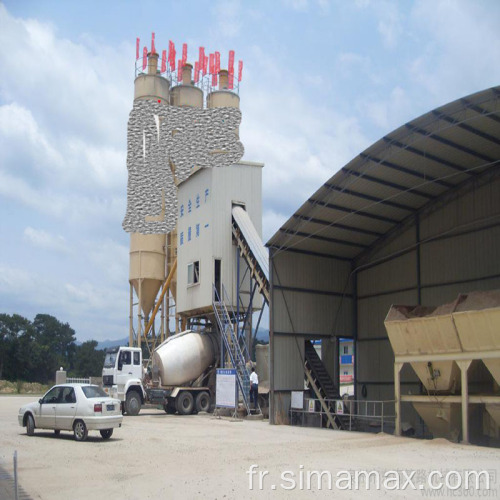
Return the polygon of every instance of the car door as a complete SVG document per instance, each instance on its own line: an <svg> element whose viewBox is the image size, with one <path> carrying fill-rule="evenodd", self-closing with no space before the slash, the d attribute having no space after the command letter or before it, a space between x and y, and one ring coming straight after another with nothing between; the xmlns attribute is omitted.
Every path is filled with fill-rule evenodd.
<svg viewBox="0 0 500 500"><path fill-rule="evenodd" d="M46 428L51 429L55 428L55 421L56 407L60 392L61 387L54 387L44 396L40 405L40 413L38 417L37 421L35 421L35 425L40 428Z"/></svg>
<svg viewBox="0 0 500 500"><path fill-rule="evenodd" d="M61 390L56 408L55 423L55 428L61 430L71 430L76 412L76 397L74 387L61 387Z"/></svg>

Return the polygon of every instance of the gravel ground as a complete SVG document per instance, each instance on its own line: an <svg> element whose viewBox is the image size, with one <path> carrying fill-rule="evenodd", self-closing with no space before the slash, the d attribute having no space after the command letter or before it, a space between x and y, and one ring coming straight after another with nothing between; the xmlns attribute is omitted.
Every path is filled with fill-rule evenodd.
<svg viewBox="0 0 500 500"><path fill-rule="evenodd" d="M48 431L36 431L35 437L28 437L17 421L18 407L37 398L30 396L0 396L0 466L11 471L13 452L18 451L19 483L30 498L48 500L108 499L209 499L334 497L339 498L410 498L470 496L496 498L500 497L500 450L453 444L444 440L424 441L381 434L377 435L285 426L271 426L265 421L233 421L204 414L186 417L168 415L158 410L143 410L138 417L125 417L122 429L116 429L112 438L104 443L98 432L90 432L88 442L74 442L72 434L64 433L59 437ZM443 484L449 471L457 471L465 478L465 471L489 470L491 475L490 491L440 490L436 493L429 490L426 484L427 474L435 469L443 475ZM355 471L374 471L380 476L380 490L373 482L368 492L363 481L359 485L359 491L355 491ZM412 490L410 484L403 490L394 489L397 485L395 475L397 470L400 488L406 483L406 474L416 471L412 479L418 490ZM0 496L5 499L8 480L0 478ZM322 472L322 490L318 489L318 476L311 471ZM252 490L248 470L255 463ZM456 486L457 476L449 475L450 486ZM269 473L261 478L263 489L259 489L259 472ZM347 471L352 471L352 482L350 486ZM328 489L328 478L332 477L332 489ZM312 477L309 489L307 482L308 474Z"/></svg>

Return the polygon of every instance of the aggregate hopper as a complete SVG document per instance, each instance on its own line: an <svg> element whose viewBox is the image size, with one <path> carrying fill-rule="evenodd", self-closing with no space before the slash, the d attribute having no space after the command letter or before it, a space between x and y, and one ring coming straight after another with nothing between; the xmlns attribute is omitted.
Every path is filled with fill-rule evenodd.
<svg viewBox="0 0 500 500"><path fill-rule="evenodd" d="M470 359L474 360L468 375L476 368L481 359L498 385L500 382L500 357L488 358L493 351L500 351L500 291L462 293L454 302L435 307L409 306L392 306L385 320L385 325L395 356L407 356L420 357L423 361L412 361L410 364L426 389L430 400L413 402L414 407L424 420L435 437L445 437L456 441L460 432L460 418L461 404L439 399L439 395L460 394L461 374L459 366L453 359L454 354L463 359L464 354L470 353ZM496 403L485 404L487 410L496 423L500 425L500 409ZM425 360L437 354L447 354L447 360Z"/></svg>

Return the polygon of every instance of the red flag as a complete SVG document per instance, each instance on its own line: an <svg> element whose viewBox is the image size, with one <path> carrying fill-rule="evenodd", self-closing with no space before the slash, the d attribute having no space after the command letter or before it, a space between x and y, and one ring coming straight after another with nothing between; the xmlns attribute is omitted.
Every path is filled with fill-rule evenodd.
<svg viewBox="0 0 500 500"><path fill-rule="evenodd" d="M187 61L187 45L188 44L184 43L182 49L182 59L183 65L185 65Z"/></svg>
<svg viewBox="0 0 500 500"><path fill-rule="evenodd" d="M136 40L136 60L140 59L139 58L140 46L140 40L138 37Z"/></svg>
<svg viewBox="0 0 500 500"><path fill-rule="evenodd" d="M162 53L161 74L166 72L166 50L163 50Z"/></svg>
<svg viewBox="0 0 500 500"><path fill-rule="evenodd" d="M208 60L209 59L208 56L206 56L204 57L203 68L203 76L205 76L207 72Z"/></svg>
<svg viewBox="0 0 500 500"><path fill-rule="evenodd" d="M216 51L215 54L215 72L217 75L220 71L220 53Z"/></svg>
<svg viewBox="0 0 500 500"><path fill-rule="evenodd" d="M203 68L205 55L204 52L204 47L200 47L199 50L199 66L200 72Z"/></svg>
<svg viewBox="0 0 500 500"><path fill-rule="evenodd" d="M212 75L212 87L216 87L217 85L217 73L214 72Z"/></svg>
<svg viewBox="0 0 500 500"><path fill-rule="evenodd" d="M151 53L155 53L156 52L155 47L155 34L156 33L152 32L151 50Z"/></svg>
<svg viewBox="0 0 500 500"><path fill-rule="evenodd" d="M145 70L147 65L147 56L148 50L147 52L147 47L144 47L143 52L143 70Z"/></svg>
<svg viewBox="0 0 500 500"><path fill-rule="evenodd" d="M199 65L198 61L195 62L194 75L194 82L197 83L199 79Z"/></svg>
<svg viewBox="0 0 500 500"><path fill-rule="evenodd" d="M169 56L170 68L173 73L175 70L176 55L175 46L174 42L170 41L169 44Z"/></svg>
<svg viewBox="0 0 500 500"><path fill-rule="evenodd" d="M232 90L234 85L234 75L231 73L229 73L228 78L228 89Z"/></svg>
<svg viewBox="0 0 500 500"><path fill-rule="evenodd" d="M209 74L211 75L215 74L214 73L215 57L213 53L209 55Z"/></svg>
<svg viewBox="0 0 500 500"><path fill-rule="evenodd" d="M238 73L238 82L241 82L242 78L243 65L243 61L240 60L239 62Z"/></svg>
<svg viewBox="0 0 500 500"><path fill-rule="evenodd" d="M234 75L234 56L235 54L233 50L230 50L229 52L228 71L229 75Z"/></svg>
<svg viewBox="0 0 500 500"><path fill-rule="evenodd" d="M178 75L177 79L178 83L181 83L182 81L182 67L183 69L182 59L179 59L178 62Z"/></svg>

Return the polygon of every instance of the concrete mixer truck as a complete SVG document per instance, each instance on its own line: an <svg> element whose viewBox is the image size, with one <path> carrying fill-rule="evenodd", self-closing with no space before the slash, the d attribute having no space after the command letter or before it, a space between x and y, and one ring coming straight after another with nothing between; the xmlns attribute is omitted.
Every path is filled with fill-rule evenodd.
<svg viewBox="0 0 500 500"><path fill-rule="evenodd" d="M210 411L214 393L215 370L219 351L217 334L203 333L187 330L168 338L154 350L147 370L144 368L141 349L130 347L115 347L107 349L102 373L104 390L113 397L122 401L122 411L129 415L137 415L144 404L162 405L165 412L186 415L202 411Z"/></svg>

